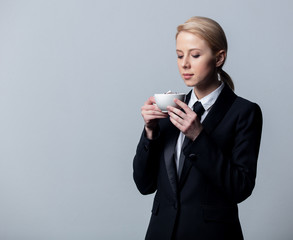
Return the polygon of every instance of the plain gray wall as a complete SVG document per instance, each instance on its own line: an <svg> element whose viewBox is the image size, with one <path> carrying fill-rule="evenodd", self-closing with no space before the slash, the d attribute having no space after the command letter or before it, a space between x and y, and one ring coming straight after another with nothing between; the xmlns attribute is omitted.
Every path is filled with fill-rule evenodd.
<svg viewBox="0 0 293 240"><path fill-rule="evenodd" d="M292 163L292 124L293 120L292 103L293 36L292 31L293 22L292 1L218 0L201 1L189 0L110 1L76 0L19 1L1 0L0 5L0 240L62 240L123 239L132 240L143 239L148 224L153 196L140 196L132 179L132 161L143 125L140 108L148 97L155 93L170 90L189 92L180 77L176 66L175 39L176 27L192 16L197 15L210 17L218 21L225 30L230 45L225 69L234 79L237 94L256 102L262 107L264 118L263 135L258 168L257 184L252 196L240 205L240 218L246 240L293 240L292 224L293 220Z"/></svg>

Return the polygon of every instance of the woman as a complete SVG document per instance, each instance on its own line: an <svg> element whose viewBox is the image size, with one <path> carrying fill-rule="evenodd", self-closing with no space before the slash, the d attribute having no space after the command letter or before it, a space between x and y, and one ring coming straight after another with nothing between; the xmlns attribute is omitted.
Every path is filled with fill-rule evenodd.
<svg viewBox="0 0 293 240"><path fill-rule="evenodd" d="M205 240L209 239L222 240L233 240L244 239L239 221L237 204L243 201L251 194L255 184L257 163L262 127L262 114L258 105L242 98L233 93L234 85L228 74L222 70L227 54L227 43L224 31L218 23L208 18L200 17L193 17L177 28L176 43L177 60L179 71L186 85L194 89L187 95L185 103L175 99L181 109L168 106L168 113L163 113L155 104L154 98L150 97L141 109L145 125L143 133L139 142L133 164L134 171L133 176L138 189L143 194L150 194L156 192L153 205L151 218L145 239L159 240L172 239L186 240L190 239Z"/></svg>

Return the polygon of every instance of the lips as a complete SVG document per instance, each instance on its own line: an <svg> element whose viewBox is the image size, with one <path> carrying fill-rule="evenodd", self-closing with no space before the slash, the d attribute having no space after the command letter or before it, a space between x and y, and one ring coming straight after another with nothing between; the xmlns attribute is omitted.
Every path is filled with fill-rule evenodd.
<svg viewBox="0 0 293 240"><path fill-rule="evenodd" d="M183 74L184 79L186 79L187 80L191 78L194 74L183 73L185 74Z"/></svg>

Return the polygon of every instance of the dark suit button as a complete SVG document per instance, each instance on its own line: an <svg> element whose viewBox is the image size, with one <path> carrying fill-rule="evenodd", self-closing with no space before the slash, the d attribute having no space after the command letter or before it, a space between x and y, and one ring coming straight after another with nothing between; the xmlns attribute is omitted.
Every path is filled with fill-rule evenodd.
<svg viewBox="0 0 293 240"><path fill-rule="evenodd" d="M149 149L148 145L144 145L144 150L147 152Z"/></svg>
<svg viewBox="0 0 293 240"><path fill-rule="evenodd" d="M191 160L195 160L197 156L196 154L190 154L189 157Z"/></svg>

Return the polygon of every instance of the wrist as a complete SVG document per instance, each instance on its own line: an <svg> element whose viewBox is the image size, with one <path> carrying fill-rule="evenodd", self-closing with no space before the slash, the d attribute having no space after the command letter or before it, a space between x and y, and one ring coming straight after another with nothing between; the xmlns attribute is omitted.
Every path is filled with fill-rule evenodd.
<svg viewBox="0 0 293 240"><path fill-rule="evenodd" d="M196 131L194 136L193 136L191 140L194 141L195 141L195 139L199 136L203 129L202 125L201 128L197 129L197 131Z"/></svg>

